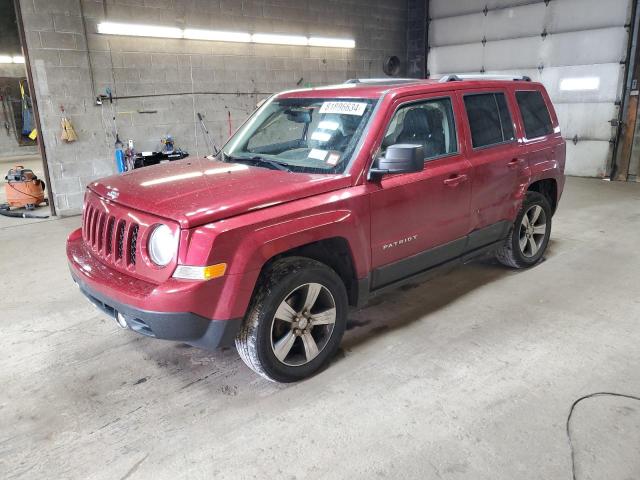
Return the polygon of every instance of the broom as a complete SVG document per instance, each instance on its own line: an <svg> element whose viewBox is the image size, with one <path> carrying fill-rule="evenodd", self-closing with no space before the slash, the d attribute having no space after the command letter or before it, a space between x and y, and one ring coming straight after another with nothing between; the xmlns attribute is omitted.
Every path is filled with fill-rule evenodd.
<svg viewBox="0 0 640 480"><path fill-rule="evenodd" d="M78 139L77 135L70 121L67 117L64 108L61 104L60 108L62 113L61 124L61 134L60 139L67 143L72 143Z"/></svg>

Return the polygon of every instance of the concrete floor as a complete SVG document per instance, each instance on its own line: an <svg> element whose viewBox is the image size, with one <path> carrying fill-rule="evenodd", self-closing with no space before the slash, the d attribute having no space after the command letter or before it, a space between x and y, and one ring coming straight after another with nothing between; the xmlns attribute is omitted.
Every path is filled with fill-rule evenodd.
<svg viewBox="0 0 640 480"><path fill-rule="evenodd" d="M0 478L41 479L311 478L530 479L570 479L570 458L564 425L571 402L586 393L605 390L640 395L640 254L640 185L570 178L555 220L548 259L531 271L513 272L490 262L471 264L433 281L392 293L351 317L351 325L339 356L327 370L306 382L281 386L260 379L245 367L233 349L211 353L166 342L154 341L119 329L84 300L69 280L64 253L65 235L80 223L79 217L0 229L0 287L3 292L0 344ZM572 423L578 479L640 479L640 401L596 397L577 406Z"/></svg>

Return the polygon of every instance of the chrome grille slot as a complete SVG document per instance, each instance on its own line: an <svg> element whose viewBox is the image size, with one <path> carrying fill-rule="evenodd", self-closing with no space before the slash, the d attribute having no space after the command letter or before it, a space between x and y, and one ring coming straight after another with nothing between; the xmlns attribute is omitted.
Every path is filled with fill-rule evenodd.
<svg viewBox="0 0 640 480"><path fill-rule="evenodd" d="M122 260L124 252L125 232L125 225L126 225L124 220L120 220L118 224L116 236L117 251L116 252L116 260Z"/></svg>
<svg viewBox="0 0 640 480"><path fill-rule="evenodd" d="M129 250L129 265L136 265L136 258L137 244L139 227L138 224L132 224L130 231L130 238L128 252Z"/></svg>
<svg viewBox="0 0 640 480"><path fill-rule="evenodd" d="M108 221L106 230L105 249L105 256L111 256L113 249L112 250L113 242L113 236L115 225L115 218L112 216L110 216Z"/></svg>

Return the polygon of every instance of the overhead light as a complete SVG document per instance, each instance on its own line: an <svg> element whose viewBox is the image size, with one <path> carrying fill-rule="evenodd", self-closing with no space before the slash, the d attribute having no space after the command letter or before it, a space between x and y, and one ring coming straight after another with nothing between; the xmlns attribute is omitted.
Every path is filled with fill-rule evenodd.
<svg viewBox="0 0 640 480"><path fill-rule="evenodd" d="M577 78L565 78L561 80L559 88L564 91L573 91L596 90L599 88L600 82L600 77L579 77Z"/></svg>
<svg viewBox="0 0 640 480"><path fill-rule="evenodd" d="M255 33L224 31L187 28L183 29L171 27L107 22L102 22L97 25L97 33L113 35L170 38L180 38L196 40L269 44L304 46L313 46L343 48L355 48L355 40L342 38L314 37L309 37L298 35Z"/></svg>
<svg viewBox="0 0 640 480"><path fill-rule="evenodd" d="M350 48L355 48L355 40L351 39L330 38L324 37L310 37L308 44L311 46L327 47Z"/></svg>
<svg viewBox="0 0 640 480"><path fill-rule="evenodd" d="M1 64L20 63L25 63L25 60L23 56L0 55L0 62Z"/></svg>
<svg viewBox="0 0 640 480"><path fill-rule="evenodd" d="M303 36L284 35L272 34L253 34L252 37L253 42L258 43L271 44L294 45L300 45L304 46L308 45L309 40Z"/></svg>
<svg viewBox="0 0 640 480"><path fill-rule="evenodd" d="M222 31L208 30L194 29L184 29L184 39L206 40L215 41L242 42L251 42L251 37L250 33Z"/></svg>
<svg viewBox="0 0 640 480"><path fill-rule="evenodd" d="M97 25L98 33L116 35L137 36L148 37L171 38L183 38L183 30L176 27L154 26L150 25L130 24L107 22L102 22Z"/></svg>

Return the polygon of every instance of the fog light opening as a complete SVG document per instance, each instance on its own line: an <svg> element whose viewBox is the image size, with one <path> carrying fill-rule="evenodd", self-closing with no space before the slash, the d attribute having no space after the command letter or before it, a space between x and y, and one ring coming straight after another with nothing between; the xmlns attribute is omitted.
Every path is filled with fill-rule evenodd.
<svg viewBox="0 0 640 480"><path fill-rule="evenodd" d="M119 326L124 329L126 329L128 328L128 324L124 315L119 312L117 312L116 317L116 321Z"/></svg>

